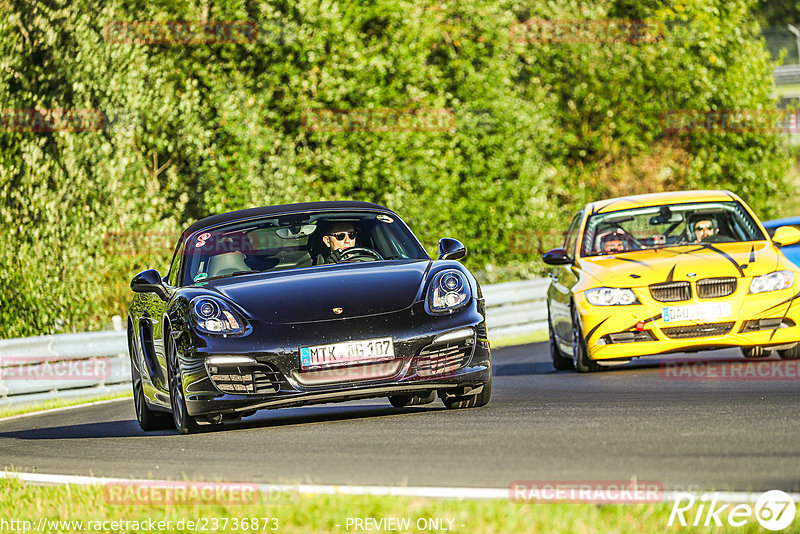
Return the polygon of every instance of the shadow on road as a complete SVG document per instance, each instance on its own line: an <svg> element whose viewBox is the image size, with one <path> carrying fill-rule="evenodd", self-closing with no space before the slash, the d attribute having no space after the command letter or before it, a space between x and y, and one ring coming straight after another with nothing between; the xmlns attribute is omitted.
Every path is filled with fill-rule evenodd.
<svg viewBox="0 0 800 534"><path fill-rule="evenodd" d="M286 427L320 423L331 423L407 414L441 411L447 409L437 400L434 404L403 408L381 405L357 405L351 406L340 404L270 410L264 410L244 420L217 425L201 424L199 434L205 434L219 431L242 430L275 427ZM0 432L0 438L27 440L44 440L118 438L178 435L176 431L171 429L147 432L142 431L135 419L88 423L80 423L14 431ZM77 411L75 417L83 417Z"/></svg>
<svg viewBox="0 0 800 534"><path fill-rule="evenodd" d="M494 363L493 375L497 377L535 375L578 375L573 371L556 371L552 363L549 348L549 341L524 345L504 347L492 351ZM758 362L779 360L775 353L769 358L748 360L742 357L737 349L727 349L703 351L698 353L677 353L653 355L636 358L631 362L623 365L603 367L601 371L603 375L612 374L637 374L650 371L663 369L666 362L691 362L697 365L724 361L741 362ZM596 376L592 373L585 376Z"/></svg>
<svg viewBox="0 0 800 534"><path fill-rule="evenodd" d="M28 440L38 440L43 439L48 440L94 438L113 438L142 436L143 434L136 420L110 421L91 423L70 424L62 426L57 426L5 432L0 432L0 438L4 438ZM156 431L147 435L166 434L170 431Z"/></svg>

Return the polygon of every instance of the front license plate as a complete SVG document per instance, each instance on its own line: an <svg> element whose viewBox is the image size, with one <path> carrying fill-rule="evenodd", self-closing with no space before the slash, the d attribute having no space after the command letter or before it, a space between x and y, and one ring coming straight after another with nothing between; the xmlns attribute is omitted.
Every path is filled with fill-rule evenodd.
<svg viewBox="0 0 800 534"><path fill-rule="evenodd" d="M662 315L664 322L672 322L690 320L712 321L717 319L728 318L732 315L731 306L730 302L716 302L714 303L705 303L694 305L675 306L662 308Z"/></svg>
<svg viewBox="0 0 800 534"><path fill-rule="evenodd" d="M394 358L394 351L392 338L380 338L305 347L300 347L300 363L302 369L331 367L341 365L390 359Z"/></svg>

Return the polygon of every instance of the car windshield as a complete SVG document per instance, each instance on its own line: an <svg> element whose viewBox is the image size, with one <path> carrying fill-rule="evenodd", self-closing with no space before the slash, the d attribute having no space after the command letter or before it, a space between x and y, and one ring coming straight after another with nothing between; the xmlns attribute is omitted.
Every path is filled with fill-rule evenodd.
<svg viewBox="0 0 800 534"><path fill-rule="evenodd" d="M758 241L766 239L753 218L739 202L704 202L646 207L595 214L588 219L582 241L581 256L591 256L691 244Z"/></svg>
<svg viewBox="0 0 800 534"><path fill-rule="evenodd" d="M208 230L201 230L189 236L184 247L186 258L183 276L184 286L211 279L246 274L316 266L334 262L331 249L326 243L330 243L332 238L348 239L348 244L359 249L357 257L345 257L343 261L384 261L408 259L429 259L428 255L407 227L393 215L371 212L324 212L283 215L234 222Z"/></svg>

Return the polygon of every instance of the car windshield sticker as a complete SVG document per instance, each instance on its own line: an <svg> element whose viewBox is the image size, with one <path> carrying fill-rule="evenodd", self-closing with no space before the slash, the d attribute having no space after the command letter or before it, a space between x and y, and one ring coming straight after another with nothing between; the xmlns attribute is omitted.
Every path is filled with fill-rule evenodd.
<svg viewBox="0 0 800 534"><path fill-rule="evenodd" d="M204 279L208 277L208 273L202 272L200 273L199 273L194 277L194 281L197 282Z"/></svg>
<svg viewBox="0 0 800 534"><path fill-rule="evenodd" d="M386 223L392 223L393 221L394 220L390 217L386 215L379 215L375 218L380 221Z"/></svg>
<svg viewBox="0 0 800 534"><path fill-rule="evenodd" d="M200 248L204 246L207 240L211 237L211 234L207 232L204 233L197 237L197 242L195 245L196 248Z"/></svg>

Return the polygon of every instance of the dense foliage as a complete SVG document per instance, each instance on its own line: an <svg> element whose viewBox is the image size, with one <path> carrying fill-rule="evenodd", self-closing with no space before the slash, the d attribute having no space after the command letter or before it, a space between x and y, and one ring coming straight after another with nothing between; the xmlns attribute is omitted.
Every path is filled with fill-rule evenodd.
<svg viewBox="0 0 800 534"><path fill-rule="evenodd" d="M201 2L113 0L0 0L4 13L0 20L0 221L0 338L101 327L112 314L125 314L130 277L143 267L167 268L172 235L199 217L232 209L296 201L343 199L372 200L398 211L432 252L441 236L461 238L470 252L465 262L488 282L540 273L539 248L552 243L572 211L587 200L630 193L700 187L734 189L763 215L771 215L776 197L785 193L786 156L780 135L765 133L665 133L661 115L670 110L770 109L771 68L749 0L543 2L489 1L444 3L398 0L349 1L209 0ZM255 21L259 30L253 42L149 44L123 41L113 21ZM569 21L617 19L646 20L660 28L659 38L628 42L600 37L577 42L543 42L523 22L540 19ZM398 111L448 109L447 128L318 128L310 127L308 113L369 108ZM8 119L10 110L100 110L100 126L84 131L31 131Z"/></svg>

